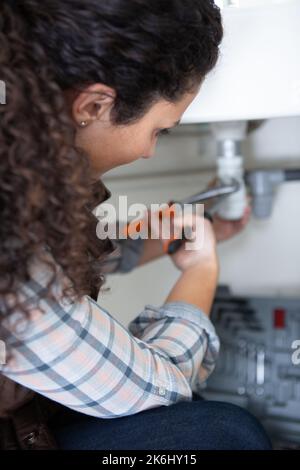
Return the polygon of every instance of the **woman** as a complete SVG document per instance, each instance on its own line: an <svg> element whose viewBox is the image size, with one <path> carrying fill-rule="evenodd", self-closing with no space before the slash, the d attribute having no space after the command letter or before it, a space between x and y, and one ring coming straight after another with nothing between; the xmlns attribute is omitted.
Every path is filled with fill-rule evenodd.
<svg viewBox="0 0 300 470"><path fill-rule="evenodd" d="M52 425L60 447L84 449L133 449L270 448L269 441L260 425L251 415L233 405L195 400L199 386L214 368L219 343L209 316L218 276L215 231L206 219L204 248L191 252L182 248L171 258L182 273L162 307L147 306L125 330L95 299L104 281L104 262L113 250L112 242L96 238L96 219L91 210L107 198L108 192L99 178L110 169L153 154L158 136L175 125L198 92L206 75L216 64L222 33L220 13L211 0L164 1L132 0L65 0L46 0L41 4L38 0L2 1L1 8L1 78L6 84L7 104L1 108L1 288L2 310L1 338L5 338L9 353L7 364L2 367L2 375L64 406L65 412ZM122 257L116 269L128 270L162 254L161 241L132 242L118 244ZM247 213L244 219L232 227L216 221L216 238L222 238L225 230L235 233L247 222Z"/></svg>

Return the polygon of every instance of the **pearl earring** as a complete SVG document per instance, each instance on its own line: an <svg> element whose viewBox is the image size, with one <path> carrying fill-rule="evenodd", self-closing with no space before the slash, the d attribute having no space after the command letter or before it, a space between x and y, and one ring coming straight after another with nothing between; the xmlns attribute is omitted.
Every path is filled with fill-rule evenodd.
<svg viewBox="0 0 300 470"><path fill-rule="evenodd" d="M81 127L85 127L87 125L87 121L81 121L80 124Z"/></svg>

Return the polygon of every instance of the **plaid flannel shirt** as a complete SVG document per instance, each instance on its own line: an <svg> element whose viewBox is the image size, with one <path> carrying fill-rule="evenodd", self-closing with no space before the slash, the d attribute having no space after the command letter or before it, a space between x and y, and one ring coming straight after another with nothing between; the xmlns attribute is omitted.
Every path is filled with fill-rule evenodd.
<svg viewBox="0 0 300 470"><path fill-rule="evenodd" d="M134 414L154 407L170 405L182 400L191 401L193 392L198 391L214 368L219 349L219 341L211 321L198 307L185 302L170 302L160 306L146 305L141 313L126 328L97 302L88 296L84 296L79 303L72 303L61 296L63 274L58 266L56 282L54 286L55 300L40 300L40 294L44 291L49 274L47 266L34 265L30 280L22 287L21 298L34 308L26 325L17 312L5 321L5 328L10 332L14 323L14 333L9 335L9 346L13 353L11 360L0 368L4 375L44 396L76 411L97 417L109 419ZM136 266L143 249L143 240L118 240L116 252L111 253L107 271L128 272Z"/></svg>

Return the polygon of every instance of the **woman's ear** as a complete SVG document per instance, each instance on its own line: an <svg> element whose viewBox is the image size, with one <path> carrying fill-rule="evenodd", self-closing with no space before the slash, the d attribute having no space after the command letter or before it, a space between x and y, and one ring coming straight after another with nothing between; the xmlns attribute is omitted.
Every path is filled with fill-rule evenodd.
<svg viewBox="0 0 300 470"><path fill-rule="evenodd" d="M115 90L103 84L99 83L100 84L94 84L87 87L76 96L72 105L72 114L74 119L78 126L84 127L95 121L109 121L110 117L110 112L113 106L116 96Z"/></svg>

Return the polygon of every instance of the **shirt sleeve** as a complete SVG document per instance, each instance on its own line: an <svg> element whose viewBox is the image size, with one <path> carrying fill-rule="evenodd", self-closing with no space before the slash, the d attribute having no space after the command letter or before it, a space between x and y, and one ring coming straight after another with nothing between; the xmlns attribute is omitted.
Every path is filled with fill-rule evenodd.
<svg viewBox="0 0 300 470"><path fill-rule="evenodd" d="M37 307L33 310L26 328L22 328L22 321L18 323L19 327L9 338L8 345L13 357L0 370L4 375L34 391L79 412L92 416L109 419L134 414L154 407L170 405L183 400L192 400L192 394L207 377L214 367L219 347L219 342L213 326L207 316L195 306L182 302L171 302L159 307L146 305L144 309L130 324L128 329L121 325L113 316L87 295L79 303L72 303L61 300L41 300L39 294L45 287L32 278L26 285L27 302L39 298L38 305L44 310L43 314Z"/></svg>

